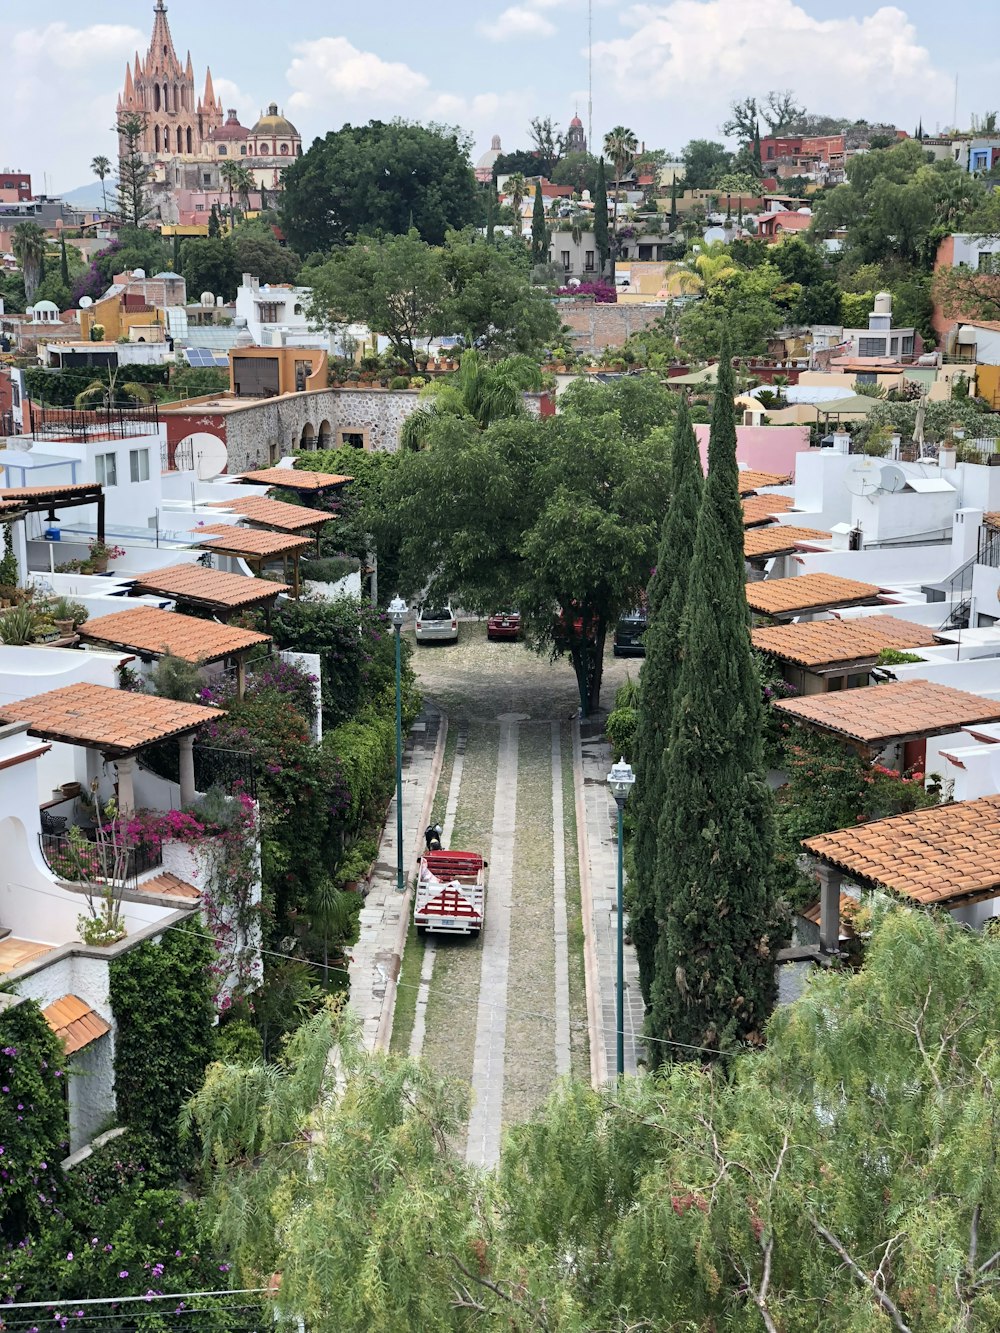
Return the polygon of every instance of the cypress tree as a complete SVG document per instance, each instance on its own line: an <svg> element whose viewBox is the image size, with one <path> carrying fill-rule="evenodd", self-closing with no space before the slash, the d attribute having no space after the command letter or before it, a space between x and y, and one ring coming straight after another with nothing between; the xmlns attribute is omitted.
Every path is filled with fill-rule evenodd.
<svg viewBox="0 0 1000 1333"><path fill-rule="evenodd" d="M70 280L65 235L60 232L60 276L62 285L68 289L70 285Z"/></svg>
<svg viewBox="0 0 1000 1333"><path fill-rule="evenodd" d="M180 249L180 237L176 230L173 237L172 252L172 268L174 272L179 273L181 264Z"/></svg>
<svg viewBox="0 0 1000 1333"><path fill-rule="evenodd" d="M549 235L545 217L544 202L540 181L535 187L532 217L531 240L532 264L539 265L547 262L548 255Z"/></svg>
<svg viewBox="0 0 1000 1333"><path fill-rule="evenodd" d="M686 602L703 485L698 447L686 399L682 397L675 428L671 464L671 503L663 523L655 573L648 588L648 627L645 635L646 655L640 678L637 724L633 750L637 781L633 798L635 825L632 874L629 885L629 927L637 953L643 998L648 1007L651 1000L657 932L655 875L656 871L658 826L663 804L664 754L669 739L672 702L680 671L681 625Z"/></svg>
<svg viewBox="0 0 1000 1333"><path fill-rule="evenodd" d="M683 1047L652 1046L652 1059L695 1058L745 1042L759 1043L776 995L775 952L782 942L783 920L775 889L775 843L773 807L762 763L763 704L750 650L744 576L741 506L738 494L729 345L724 339L710 437L709 470L700 511L682 632L682 663L672 709L670 745L665 753L656 881L658 930L649 1035Z"/></svg>
<svg viewBox="0 0 1000 1333"><path fill-rule="evenodd" d="M497 205L496 187L491 185L488 189L487 200L485 237L488 244L493 245L494 239Z"/></svg>
<svg viewBox="0 0 1000 1333"><path fill-rule="evenodd" d="M221 236L221 225L217 205L213 203L208 224L208 234L209 238L217 238Z"/></svg>
<svg viewBox="0 0 1000 1333"><path fill-rule="evenodd" d="M593 226L596 248L598 252L601 275L605 273L610 252L608 225L607 192L604 158L600 157L598 161L594 203Z"/></svg>
<svg viewBox="0 0 1000 1333"><path fill-rule="evenodd" d="M756 173L758 177L763 177L763 169L761 147L761 142L759 128L759 122L755 122L753 142L753 156L756 167Z"/></svg>

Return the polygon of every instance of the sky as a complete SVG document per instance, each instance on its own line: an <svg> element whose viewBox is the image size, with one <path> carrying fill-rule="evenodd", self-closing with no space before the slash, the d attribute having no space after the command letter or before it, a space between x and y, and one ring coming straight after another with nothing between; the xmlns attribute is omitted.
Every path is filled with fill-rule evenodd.
<svg viewBox="0 0 1000 1333"><path fill-rule="evenodd" d="M529 119L540 114L564 127L577 109L587 125L587 0L477 0L464 4L385 0L364 4L335 0L168 0L168 19L181 60L191 49L199 93L209 63L218 93L247 126L274 99L301 131L305 143L345 123L397 117L458 124L473 138L475 159L498 132L505 149L527 146ZM788 88L814 113L892 121L911 131L920 118L928 131L951 124L958 70L958 122L999 106L1000 49L971 35L995 31L996 0L964 0L960 25L941 0L899 0L898 4L819 0L593 0L593 126L595 139L617 124L627 124L647 146L678 150L692 137L716 137L732 99ZM93 155L115 156L111 127L126 61L148 48L154 0L0 0L0 52L4 52L0 167L31 171L36 191L56 193L87 183Z"/></svg>

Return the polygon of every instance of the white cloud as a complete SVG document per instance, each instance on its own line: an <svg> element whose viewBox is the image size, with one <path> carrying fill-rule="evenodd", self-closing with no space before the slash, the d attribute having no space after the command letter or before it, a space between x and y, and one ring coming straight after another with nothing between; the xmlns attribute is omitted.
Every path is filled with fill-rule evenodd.
<svg viewBox="0 0 1000 1333"><path fill-rule="evenodd" d="M213 76L213 83L216 94L221 100L226 114L231 109L235 109L240 123L249 127L256 123L262 108L252 95L246 93L233 81L224 77Z"/></svg>
<svg viewBox="0 0 1000 1333"><path fill-rule="evenodd" d="M882 119L914 115L947 106L950 81L935 65L904 10L888 5L865 17L815 18L793 0L772 0L763 23L760 11L742 0L674 0L666 4L635 4L625 11L620 21L632 30L630 35L594 44L595 60L622 99L632 102L667 101L685 108L683 117L689 129L696 122L705 136L722 120L732 99L774 88L791 88L811 111Z"/></svg>
<svg viewBox="0 0 1000 1333"><path fill-rule="evenodd" d="M61 21L15 31L10 39L5 66L4 112L6 137L18 160L4 163L33 173L33 184L38 192L68 190L89 180L87 165L97 153L114 159L118 150L112 129L117 98L124 81L125 64L144 41L139 29L123 24L98 24L76 29Z"/></svg>
<svg viewBox="0 0 1000 1333"><path fill-rule="evenodd" d="M297 44L294 49L297 53L287 73L288 81L295 90L289 101L289 111L309 111L323 106L366 103L376 107L406 110L415 97L425 94L430 85L427 77L403 63L386 61L373 52L359 50L344 37L325 37L309 42Z"/></svg>
<svg viewBox="0 0 1000 1333"><path fill-rule="evenodd" d="M400 62L387 62L372 52L359 50L342 37L328 37L298 44L286 78L294 90L288 101L287 109L308 143L313 134L325 132L330 126L351 119L358 121L402 115L410 119L456 124L472 135L476 143L488 144L490 137L505 125L526 124L535 102L530 92L520 88L466 95L435 86L424 73Z"/></svg>
<svg viewBox="0 0 1000 1333"><path fill-rule="evenodd" d="M504 10L494 21L480 24L480 31L491 40L502 41L528 37L548 37L555 34L556 28L554 24L534 9L523 5L515 5Z"/></svg>

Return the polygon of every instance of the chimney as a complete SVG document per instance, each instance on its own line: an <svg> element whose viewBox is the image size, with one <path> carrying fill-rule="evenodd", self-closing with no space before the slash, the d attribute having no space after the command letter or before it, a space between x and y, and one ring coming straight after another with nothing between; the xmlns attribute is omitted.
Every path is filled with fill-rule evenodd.
<svg viewBox="0 0 1000 1333"><path fill-rule="evenodd" d="M901 436L898 434L893 434L890 438L889 458L894 461L900 461L902 452L901 445Z"/></svg>
<svg viewBox="0 0 1000 1333"><path fill-rule="evenodd" d="M832 434L832 452L839 454L846 455L850 453L850 447L851 437L849 433L843 430L837 429Z"/></svg>
<svg viewBox="0 0 1000 1333"><path fill-rule="evenodd" d="M957 454L955 442L943 442L939 445L938 454L938 466L941 471L956 469L957 464Z"/></svg>

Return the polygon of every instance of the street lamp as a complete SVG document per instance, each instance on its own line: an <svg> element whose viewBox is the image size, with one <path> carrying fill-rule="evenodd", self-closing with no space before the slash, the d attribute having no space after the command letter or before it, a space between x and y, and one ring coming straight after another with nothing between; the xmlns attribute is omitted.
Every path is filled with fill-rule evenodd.
<svg viewBox="0 0 1000 1333"><path fill-rule="evenodd" d="M395 679L396 701L396 763L397 831L396 835L397 847L397 890L401 895L404 890L402 780L402 724L401 701L401 631L408 609L405 601L397 595L388 606L388 616L395 632Z"/></svg>
<svg viewBox="0 0 1000 1333"><path fill-rule="evenodd" d="M616 998L617 1074L620 1079L624 1072L624 967L623 934L623 821L624 807L630 791L635 782L635 775L623 756L619 762L613 765L607 779L610 790L617 806L617 827L618 847L617 870L617 977Z"/></svg>

